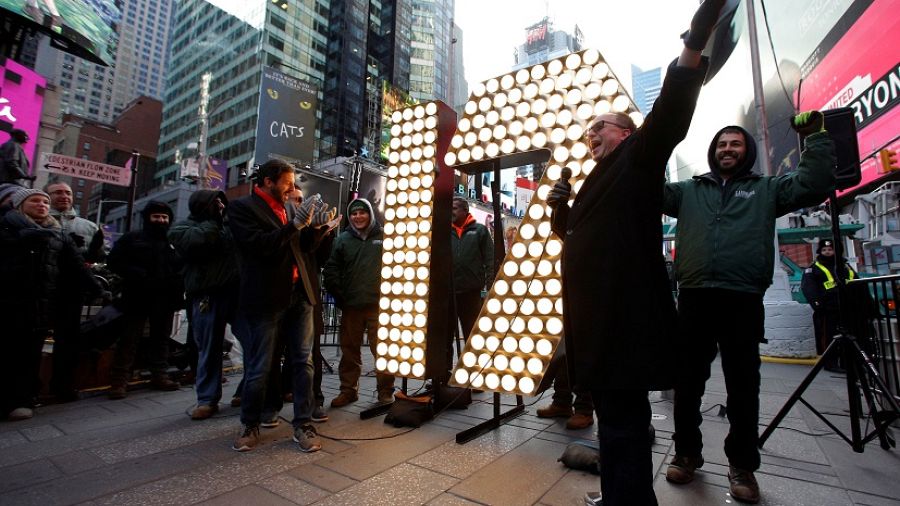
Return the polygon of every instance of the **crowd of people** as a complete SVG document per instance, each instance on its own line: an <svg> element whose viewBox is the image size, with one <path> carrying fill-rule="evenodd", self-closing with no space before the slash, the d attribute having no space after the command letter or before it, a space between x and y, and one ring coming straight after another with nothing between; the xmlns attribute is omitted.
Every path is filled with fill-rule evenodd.
<svg viewBox="0 0 900 506"><path fill-rule="evenodd" d="M676 145L686 136L709 63L701 56L725 0L705 0L694 15L679 58L670 65L660 95L640 128L625 113L602 113L588 124L586 138L596 167L573 199L571 182L561 178L548 194L553 231L562 239L564 349L546 373L556 386L552 404L537 411L540 417L565 417L570 430L589 427L597 415L603 504L656 504L648 428L651 416L648 391L674 389L675 455L667 467L666 479L673 484L688 484L703 465L700 406L713 359L720 353L727 391L728 435L724 442L732 498L757 503L761 496L754 472L761 466L758 445L760 343L764 336L763 294L772 281L774 219L792 210L821 203L833 188L833 145L820 112L795 115L791 124L806 140L797 170L781 176L762 176L753 171L757 156L754 137L738 126L727 126L715 134L708 149L709 172L686 181L664 184L665 166ZM175 311L186 307L197 352L195 421L216 414L222 395L222 346L228 324L243 348L245 374L231 404L240 406L240 429L233 450L252 451L260 442L260 428L277 426L285 397L293 401L293 438L302 452L322 449L314 423L328 420L321 388L320 336L323 328L319 278L342 312L340 390L329 406L338 408L358 401L364 334L375 352L383 230L370 201L358 198L348 203L346 229L336 232L344 217L317 195L301 195L292 164L272 159L258 169L250 195L229 202L223 191L197 190L189 200L190 217L173 225L173 211L163 202L149 202L142 211L143 226L120 237L107 256L98 227L72 212L72 190L64 183L52 183L43 190L25 188L13 182L0 186L0 281L0 318L9 323L8 354L17 358L2 369L2 410L12 420L31 418L43 341L51 333L55 342L51 391L62 401L77 398L72 386L79 318L87 298L110 297L85 266L103 260L124 282L119 304L129 324L116 345L109 398L126 398L138 343L149 327L147 346L152 389L173 390L179 387L167 374L166 345ZM494 244L489 230L474 220L463 198L452 201L453 302L464 337L472 330L494 275ZM829 314L835 275L832 245L823 241L803 287L815 311L817 335L834 335ZM661 213L677 218L675 273L680 285L674 301L666 265L661 254ZM377 402L393 402L395 378L377 373ZM28 176L16 164L10 180Z"/></svg>

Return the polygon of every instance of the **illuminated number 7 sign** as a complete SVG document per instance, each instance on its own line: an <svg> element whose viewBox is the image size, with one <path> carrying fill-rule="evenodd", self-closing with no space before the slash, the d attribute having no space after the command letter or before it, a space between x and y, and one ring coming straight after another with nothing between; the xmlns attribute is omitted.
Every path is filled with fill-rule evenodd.
<svg viewBox="0 0 900 506"><path fill-rule="evenodd" d="M482 307L474 329L463 329L469 334L465 349L451 376L451 384L513 394L534 394L563 335L562 294L560 259L562 241L552 233L546 197L565 166L572 170L573 198L594 166L584 134L587 123L596 115L612 111L629 113L639 127L643 119L597 50L586 50L477 84L445 152L446 140L435 121L428 121L439 109L437 102L393 113L389 158L390 163L386 198L385 250L383 263L376 369L409 378L426 378L426 355L431 336L426 340L425 326L435 317L447 325L445 302L437 313L429 304L451 297L448 286L424 299L437 286L426 282L435 272L434 258L421 255L423 222L410 223L410 212L418 213L414 220L421 220L423 208L410 207L411 189L428 188L418 171L441 162L448 168L470 173L484 172L495 163L511 167L550 160L508 253ZM429 222L424 228L429 240L449 236L449 218L441 217L447 225ZM440 353L447 354L442 334ZM427 356L441 360L434 349Z"/></svg>

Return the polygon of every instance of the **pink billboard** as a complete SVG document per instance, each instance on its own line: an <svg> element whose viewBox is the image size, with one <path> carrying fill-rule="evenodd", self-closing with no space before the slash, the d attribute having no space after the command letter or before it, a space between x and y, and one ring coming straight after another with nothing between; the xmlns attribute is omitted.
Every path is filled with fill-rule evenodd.
<svg viewBox="0 0 900 506"><path fill-rule="evenodd" d="M842 34L831 49L812 66L803 70L809 73L801 81L799 110L851 107L855 115L860 153L863 162L861 168L861 186L881 177L877 156L870 156L879 149L888 148L900 151L900 110L897 106L900 101L900 18L897 14L898 1L874 0L860 15L849 30Z"/></svg>
<svg viewBox="0 0 900 506"><path fill-rule="evenodd" d="M30 141L23 146L29 160L30 173L33 174L38 135L40 125L46 81L44 77L25 67L7 58L0 57L0 80L0 126L0 143L6 142L9 138L8 132L14 129L24 130L28 134Z"/></svg>

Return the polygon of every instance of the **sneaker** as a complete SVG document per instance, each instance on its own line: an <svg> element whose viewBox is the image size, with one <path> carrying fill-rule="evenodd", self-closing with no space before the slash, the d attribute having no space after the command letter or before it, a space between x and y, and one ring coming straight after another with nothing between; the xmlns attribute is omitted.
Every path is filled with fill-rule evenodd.
<svg viewBox="0 0 900 506"><path fill-rule="evenodd" d="M333 399L331 403L331 407L336 408L342 407L358 401L358 396L355 392L351 393L345 392L341 392L337 397Z"/></svg>
<svg viewBox="0 0 900 506"><path fill-rule="evenodd" d="M741 469L730 465L728 476L731 496L735 499L741 502L755 504L759 502L760 497L759 486L752 471Z"/></svg>
<svg viewBox="0 0 900 506"><path fill-rule="evenodd" d="M218 405L214 404L215 405L199 405L194 408L191 413L191 420L203 420L207 419L211 417L218 412Z"/></svg>
<svg viewBox="0 0 900 506"><path fill-rule="evenodd" d="M319 405L314 408L311 417L311 421L319 423L328 421L329 417L326 411L323 406Z"/></svg>
<svg viewBox="0 0 900 506"><path fill-rule="evenodd" d="M230 402L230 406L233 407L240 407L241 405L241 397L239 396L233 396Z"/></svg>
<svg viewBox="0 0 900 506"><path fill-rule="evenodd" d="M393 391L387 391L378 393L377 398L379 404L388 404L394 402Z"/></svg>
<svg viewBox="0 0 900 506"><path fill-rule="evenodd" d="M20 421L30 419L32 418L34 414L32 409L27 407L22 407L12 410L8 415L8 421Z"/></svg>
<svg viewBox="0 0 900 506"><path fill-rule="evenodd" d="M552 403L548 406L543 408L539 408L536 413L539 418L554 418L558 417L563 418L567 418L573 416L573 408L570 406L564 406Z"/></svg>
<svg viewBox="0 0 900 506"><path fill-rule="evenodd" d="M675 455L667 469L666 476L666 480L672 483L679 484L686 484L691 482L694 478L695 470L703 466L704 462L703 457L687 457Z"/></svg>
<svg viewBox="0 0 900 506"><path fill-rule="evenodd" d="M127 386L124 384L113 384L110 388L107 393L107 397L112 400L116 400L123 399L127 397Z"/></svg>
<svg viewBox="0 0 900 506"><path fill-rule="evenodd" d="M566 429L571 430L578 430L586 428L592 426L594 422L593 414L575 413L567 420L566 425Z"/></svg>
<svg viewBox="0 0 900 506"><path fill-rule="evenodd" d="M270 416L263 415L263 419L260 424L261 427L266 428L273 428L277 427L280 423L279 415L280 414L276 413Z"/></svg>
<svg viewBox="0 0 900 506"><path fill-rule="evenodd" d="M293 441L297 442L301 451L308 453L319 451L322 447L315 429L312 425L305 424L294 429Z"/></svg>
<svg viewBox="0 0 900 506"><path fill-rule="evenodd" d="M239 436L233 444L232 449L239 452L244 452L252 450L259 444L259 428L256 426L252 426L244 425Z"/></svg>
<svg viewBox="0 0 900 506"><path fill-rule="evenodd" d="M166 391L174 391L179 390L180 386L177 382L173 381L166 375L159 375L152 378L150 384L151 388L155 390Z"/></svg>

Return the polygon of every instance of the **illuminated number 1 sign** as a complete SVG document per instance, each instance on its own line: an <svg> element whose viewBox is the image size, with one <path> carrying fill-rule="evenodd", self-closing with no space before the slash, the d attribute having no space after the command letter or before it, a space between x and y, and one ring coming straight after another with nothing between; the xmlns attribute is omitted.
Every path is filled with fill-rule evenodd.
<svg viewBox="0 0 900 506"><path fill-rule="evenodd" d="M477 84L446 153L436 152L448 166L466 172L484 172L489 165L505 159L510 167L550 159L547 168L482 309L459 362L451 377L451 384L500 392L533 395L563 334L560 270L561 240L552 233L549 219L552 212L545 202L551 186L559 177L564 166L572 170L573 198L594 166L584 137L586 124L596 115L612 111L628 113L639 127L643 119L597 50L586 50ZM394 321L404 322L382 313L379 337L395 332ZM415 131L414 126L406 133L404 127L392 134L391 149L403 148L406 136ZM402 152L396 156L392 153L390 172L403 175L404 162ZM400 286L382 284L382 293ZM394 268L388 273L386 264L381 275L401 273ZM382 307L395 305L393 301L382 299ZM390 362L379 362L391 372ZM412 240L406 237L404 244L412 244Z"/></svg>

